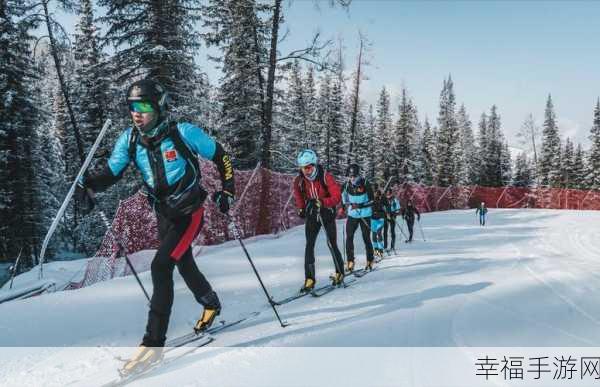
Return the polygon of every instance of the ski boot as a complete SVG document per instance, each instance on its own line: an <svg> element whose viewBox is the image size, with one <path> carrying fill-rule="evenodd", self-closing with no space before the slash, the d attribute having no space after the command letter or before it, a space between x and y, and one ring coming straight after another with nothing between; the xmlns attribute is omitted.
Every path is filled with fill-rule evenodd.
<svg viewBox="0 0 600 387"><path fill-rule="evenodd" d="M335 272L337 273L334 274L330 277L332 281L332 286L339 286L343 284L344 274Z"/></svg>
<svg viewBox="0 0 600 387"><path fill-rule="evenodd" d="M374 268L373 262L372 260L368 260L365 267L365 271L372 271Z"/></svg>
<svg viewBox="0 0 600 387"><path fill-rule="evenodd" d="M149 368L154 364L161 361L163 356L163 347L147 347L143 345L140 345L137 353L129 360L124 364L123 368L118 371L122 377L141 372Z"/></svg>
<svg viewBox="0 0 600 387"><path fill-rule="evenodd" d="M350 273L353 272L354 268L354 261L352 260L348 260L346 264L346 271Z"/></svg>
<svg viewBox="0 0 600 387"><path fill-rule="evenodd" d="M306 293L310 292L314 289L315 285L315 280L311 278L306 278L304 284L300 290L300 293Z"/></svg>
<svg viewBox="0 0 600 387"><path fill-rule="evenodd" d="M194 327L195 334L199 334L208 329L213 323L215 319L220 313L221 309L221 305L219 300L215 292L211 291L206 295L201 298L201 302L204 306L203 312L200 318Z"/></svg>

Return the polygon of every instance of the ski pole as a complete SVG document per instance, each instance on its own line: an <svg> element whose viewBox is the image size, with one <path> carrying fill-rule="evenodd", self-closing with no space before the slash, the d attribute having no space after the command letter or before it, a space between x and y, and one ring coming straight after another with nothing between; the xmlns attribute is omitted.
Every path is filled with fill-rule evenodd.
<svg viewBox="0 0 600 387"><path fill-rule="evenodd" d="M230 227L234 235L235 239L237 239L249 262L267 298L269 303L273 310L282 328L288 326L289 324L282 322L282 321L275 307L275 303L272 298L269 294L255 266L241 238L241 236L233 218L226 212L226 216L229 222Z"/></svg>
<svg viewBox="0 0 600 387"><path fill-rule="evenodd" d="M45 258L45 254L48 244L68 206L70 200L75 192L76 187L78 182L82 177L90 164L99 145L111 124L111 120L107 119L99 133L76 177L71 186L66 196L45 237L43 242L38 265L39 265L39 279L43 279L43 266Z"/></svg>
<svg viewBox="0 0 600 387"><path fill-rule="evenodd" d="M424 242L426 242L426 241L423 230L422 226L420 222L420 219L418 219L418 222L419 226Z"/></svg>
<svg viewBox="0 0 600 387"><path fill-rule="evenodd" d="M112 227L107 218L105 213L101 209L99 212L102 219L108 231L113 237L119 247L120 251L122 251L128 266L134 275L147 300L150 304L150 298L137 273L127 255L126 250L123 244L120 240L118 236L112 231ZM88 194L90 191L88 188Z"/></svg>
<svg viewBox="0 0 600 387"><path fill-rule="evenodd" d="M402 224L398 225L395 217L394 220L395 223L398 227L405 239L406 241L408 238L403 229Z"/></svg>
<svg viewBox="0 0 600 387"><path fill-rule="evenodd" d="M346 222L344 222L343 227L343 239L344 247L343 252L344 262L346 262L346 251L345 247L346 239L345 226Z"/></svg>
<svg viewBox="0 0 600 387"><path fill-rule="evenodd" d="M22 253L22 249L24 248L21 248L12 271L11 275L11 279L9 289L12 289L14 277L15 277L17 272L18 268L19 261Z"/></svg>

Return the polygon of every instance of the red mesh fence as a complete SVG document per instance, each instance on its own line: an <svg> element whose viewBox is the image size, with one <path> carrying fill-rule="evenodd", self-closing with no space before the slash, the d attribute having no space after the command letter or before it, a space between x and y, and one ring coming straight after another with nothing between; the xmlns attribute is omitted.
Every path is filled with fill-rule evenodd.
<svg viewBox="0 0 600 387"><path fill-rule="evenodd" d="M588 191L565 189L508 187L432 187L415 184L405 184L391 187L403 206L410 199L421 212L474 208L484 201L489 208L530 208L600 210L600 191ZM301 224L302 220L297 216L291 193L291 185L294 175L278 173L257 167L254 171L236 171L237 202L231 213L243 237L256 236L261 229L273 234ZM120 203L112 224L112 229L125 246L127 254L158 247L157 224L156 219L144 195L140 192ZM82 282L70 284L70 288L77 288L115 277L131 274L111 233L107 233L96 255L89 262ZM205 224L194 245L208 245L217 244L233 238L228 229L226 219L216 208L210 199L205 202ZM208 192L213 192L220 187L217 169L211 163L201 161L202 183ZM152 257L147 255L130 255L130 259L137 272L149 270ZM260 197L264 179L269 179L266 210L261 225L259 211Z"/></svg>

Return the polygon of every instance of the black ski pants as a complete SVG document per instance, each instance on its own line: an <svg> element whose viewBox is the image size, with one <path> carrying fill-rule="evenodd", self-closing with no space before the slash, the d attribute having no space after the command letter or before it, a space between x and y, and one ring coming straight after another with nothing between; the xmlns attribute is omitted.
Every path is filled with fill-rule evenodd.
<svg viewBox="0 0 600 387"><path fill-rule="evenodd" d="M370 224L370 217L360 218L353 218L349 216L346 222L346 245L347 261L354 261L355 257L354 252L354 235L358 227L360 227L362 236L365 246L367 261L373 261L373 248L371 240L370 229L369 222Z"/></svg>
<svg viewBox="0 0 600 387"><path fill-rule="evenodd" d="M305 251L305 278L310 278L315 279L315 256L314 252L316 240L322 224L325 230L328 246L332 255L336 272L343 273L343 260L339 249L337 243L335 216L335 209L329 208L323 208L313 211L306 216L305 227L306 244Z"/></svg>
<svg viewBox="0 0 600 387"><path fill-rule="evenodd" d="M410 217L406 219L407 227L408 227L409 237L408 241L411 242L412 242L413 238L413 232L415 219L413 218L415 217L411 218Z"/></svg>
<svg viewBox="0 0 600 387"><path fill-rule="evenodd" d="M396 237L395 230L396 224L395 220L396 216L385 217L384 230L384 248L387 249L388 245L388 230L390 231L391 235L391 249L395 249L395 243Z"/></svg>
<svg viewBox="0 0 600 387"><path fill-rule="evenodd" d="M191 244L202 228L204 209L200 209L190 215L175 219L169 219L157 214L159 231L160 245L151 264L151 272L153 288L147 325L142 345L149 346L164 346L174 295L173 271L176 265L180 274L198 302L202 304L202 297L208 295L212 290L210 285L204 276L199 270L193 258Z"/></svg>

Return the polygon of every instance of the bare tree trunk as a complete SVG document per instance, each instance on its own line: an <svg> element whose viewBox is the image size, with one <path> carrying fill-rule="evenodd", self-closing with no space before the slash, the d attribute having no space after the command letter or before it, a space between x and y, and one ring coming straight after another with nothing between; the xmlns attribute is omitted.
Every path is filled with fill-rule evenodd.
<svg viewBox="0 0 600 387"><path fill-rule="evenodd" d="M42 1L48 33L48 35L50 42L51 54L53 58L61 90L66 103L69 115L76 141L79 158L82 164L84 160L84 151L80 133L76 124L74 113L70 102L68 90L64 78L60 61L56 47L56 42L54 37L50 18L48 10L48 5L47 1Z"/></svg>
<svg viewBox="0 0 600 387"><path fill-rule="evenodd" d="M271 164L272 130L273 103L276 67L277 63L277 48L281 9L281 0L275 0L274 4L271 34L271 42L269 56L269 62L266 93L266 99L264 103L263 118L263 131L261 160L262 166L262 179L261 192L259 206L259 225L257 230L259 234L271 233L270 221L271 215L268 208L271 179L269 171Z"/></svg>
<svg viewBox="0 0 600 387"><path fill-rule="evenodd" d="M262 145L263 145L261 162L263 163L263 168L270 168L271 164L272 121L273 111L273 102L275 78L277 59L277 50L279 26L280 22L281 6L282 0L274 0L273 19L271 33L271 43L269 55L269 63L267 80L266 99L265 103L263 137Z"/></svg>

